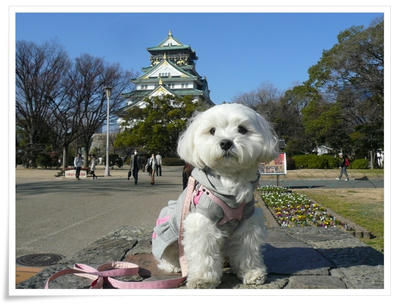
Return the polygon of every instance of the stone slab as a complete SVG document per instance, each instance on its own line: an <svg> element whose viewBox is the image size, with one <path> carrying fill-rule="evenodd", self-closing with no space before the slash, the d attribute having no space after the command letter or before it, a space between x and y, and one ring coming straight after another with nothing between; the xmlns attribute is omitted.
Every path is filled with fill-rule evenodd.
<svg viewBox="0 0 400 305"><path fill-rule="evenodd" d="M329 276L291 276L285 289L345 289L347 288L344 282L340 278Z"/></svg>
<svg viewBox="0 0 400 305"><path fill-rule="evenodd" d="M353 266L342 268L335 269L331 271L332 277L336 277L341 279L346 285L348 289L384 289L384 266L382 265L373 266L363 265Z"/></svg>

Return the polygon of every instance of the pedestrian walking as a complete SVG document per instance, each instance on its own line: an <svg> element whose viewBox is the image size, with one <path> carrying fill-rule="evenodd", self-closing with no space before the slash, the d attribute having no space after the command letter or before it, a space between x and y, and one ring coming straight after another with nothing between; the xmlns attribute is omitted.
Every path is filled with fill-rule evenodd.
<svg viewBox="0 0 400 305"><path fill-rule="evenodd" d="M138 154L136 150L135 149L134 154L131 155L130 170L132 177L133 175L135 185L137 185L138 181L139 164L138 159ZM129 180L129 177L128 178Z"/></svg>
<svg viewBox="0 0 400 305"><path fill-rule="evenodd" d="M340 181L344 173L345 177L346 175L345 181L349 181L349 177L347 171L347 167L351 166L349 160L347 156L342 154L343 153L339 153L340 165L340 173L338 178L335 179Z"/></svg>
<svg viewBox="0 0 400 305"><path fill-rule="evenodd" d="M383 163L384 165L383 160L384 155L383 151L379 150L378 150L377 154L376 152L377 163L380 168L383 168Z"/></svg>
<svg viewBox="0 0 400 305"><path fill-rule="evenodd" d="M155 158L156 158L156 172L157 176L162 176L162 156L158 153Z"/></svg>
<svg viewBox="0 0 400 305"><path fill-rule="evenodd" d="M97 158L96 160L95 156L92 156L90 162L90 173L92 174L93 180L99 178L95 175L95 171L97 163Z"/></svg>
<svg viewBox="0 0 400 305"><path fill-rule="evenodd" d="M155 179L156 163L156 159L154 155L155 154L152 154L148 161L147 167L151 177L151 184L154 185L155 183Z"/></svg>
<svg viewBox="0 0 400 305"><path fill-rule="evenodd" d="M82 158L80 153L78 153L74 159L74 166L76 170L76 174L75 175L77 180L80 180L80 173L82 166Z"/></svg>

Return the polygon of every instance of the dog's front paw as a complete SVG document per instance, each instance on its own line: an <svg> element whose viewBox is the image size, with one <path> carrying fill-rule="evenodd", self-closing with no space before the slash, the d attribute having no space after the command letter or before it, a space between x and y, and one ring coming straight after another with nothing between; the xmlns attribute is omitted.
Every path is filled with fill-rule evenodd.
<svg viewBox="0 0 400 305"><path fill-rule="evenodd" d="M188 279L187 283L186 284L187 288L192 289L209 289L216 288L220 283L220 281L211 281L207 279Z"/></svg>
<svg viewBox="0 0 400 305"><path fill-rule="evenodd" d="M253 270L246 272L243 276L243 283L247 285L261 285L265 283L267 278L267 275L264 270L256 269L258 270Z"/></svg>
<svg viewBox="0 0 400 305"><path fill-rule="evenodd" d="M176 264L171 263L164 259L161 259L159 262L159 264L157 266L159 269L165 272L172 273L178 273L181 271L180 267L175 265Z"/></svg>

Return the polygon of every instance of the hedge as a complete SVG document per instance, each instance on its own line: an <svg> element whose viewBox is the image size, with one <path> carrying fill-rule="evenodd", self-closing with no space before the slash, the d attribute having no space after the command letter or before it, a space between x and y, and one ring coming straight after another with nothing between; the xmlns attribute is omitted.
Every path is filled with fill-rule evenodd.
<svg viewBox="0 0 400 305"><path fill-rule="evenodd" d="M368 169L369 167L369 161L365 159L356 159L350 163L350 168L353 169Z"/></svg>
<svg viewBox="0 0 400 305"><path fill-rule="evenodd" d="M297 155L290 158L294 161L291 161L290 167L294 169L326 169L337 168L339 165L339 159L333 156L327 155L322 155L320 156L312 154L307 154L309 155Z"/></svg>

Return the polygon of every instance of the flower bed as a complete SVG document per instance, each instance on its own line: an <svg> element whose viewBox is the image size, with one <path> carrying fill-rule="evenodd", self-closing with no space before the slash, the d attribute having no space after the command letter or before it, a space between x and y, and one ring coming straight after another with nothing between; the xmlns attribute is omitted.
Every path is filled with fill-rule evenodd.
<svg viewBox="0 0 400 305"><path fill-rule="evenodd" d="M307 197L305 195L296 193L282 187L270 186L265 186L258 189L261 197L266 205L273 214L278 223L283 227L306 226L311 226L311 225L328 228L329 227L346 227L344 223L338 221L335 217L328 214L326 209L318 204L313 202Z"/></svg>

